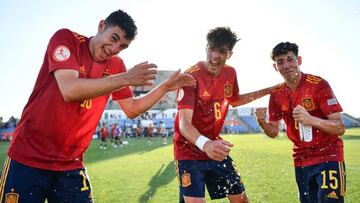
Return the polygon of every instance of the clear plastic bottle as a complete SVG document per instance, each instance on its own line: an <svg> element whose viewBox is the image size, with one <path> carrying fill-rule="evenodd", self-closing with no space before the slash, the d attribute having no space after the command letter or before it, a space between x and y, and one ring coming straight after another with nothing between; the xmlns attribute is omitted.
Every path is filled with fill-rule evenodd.
<svg viewBox="0 0 360 203"><path fill-rule="evenodd" d="M307 142L311 142L313 138L312 131L312 126L303 125L303 124L299 122L299 130L300 140Z"/></svg>

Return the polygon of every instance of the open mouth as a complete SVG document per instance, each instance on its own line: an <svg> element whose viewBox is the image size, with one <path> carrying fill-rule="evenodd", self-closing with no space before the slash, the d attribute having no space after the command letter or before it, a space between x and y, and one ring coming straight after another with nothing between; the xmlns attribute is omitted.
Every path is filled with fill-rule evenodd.
<svg viewBox="0 0 360 203"><path fill-rule="evenodd" d="M219 66L219 62L214 60L210 60L209 63L211 66Z"/></svg>
<svg viewBox="0 0 360 203"><path fill-rule="evenodd" d="M108 52L104 47L104 56L108 57L112 54L109 52Z"/></svg>
<svg viewBox="0 0 360 203"><path fill-rule="evenodd" d="M104 48L101 49L100 57L103 59L107 59L112 55Z"/></svg>

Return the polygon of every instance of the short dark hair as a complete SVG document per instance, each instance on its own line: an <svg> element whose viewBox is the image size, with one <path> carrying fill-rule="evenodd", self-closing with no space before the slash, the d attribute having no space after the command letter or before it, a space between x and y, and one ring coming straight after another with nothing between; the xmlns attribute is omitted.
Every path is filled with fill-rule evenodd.
<svg viewBox="0 0 360 203"><path fill-rule="evenodd" d="M207 35L207 41L209 46L215 48L220 48L225 45L228 45L230 50L232 50L234 47L237 41L241 40L239 39L238 39L236 34L234 32L233 33L229 27L218 27L209 31L209 32Z"/></svg>
<svg viewBox="0 0 360 203"><path fill-rule="evenodd" d="M282 42L278 44L273 48L271 55L272 60L275 61L275 57L288 53L289 51L293 52L296 57L298 56L298 45L294 43L286 42Z"/></svg>
<svg viewBox="0 0 360 203"><path fill-rule="evenodd" d="M107 26L119 26L125 33L125 38L129 40L133 40L135 37L137 33L137 28L133 19L125 12L119 9L119 10L112 12L105 20L106 27Z"/></svg>

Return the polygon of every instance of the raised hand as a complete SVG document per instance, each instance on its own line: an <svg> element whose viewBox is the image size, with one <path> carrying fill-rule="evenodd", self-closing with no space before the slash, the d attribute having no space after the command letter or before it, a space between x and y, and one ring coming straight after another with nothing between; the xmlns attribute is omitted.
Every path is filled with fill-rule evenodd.
<svg viewBox="0 0 360 203"><path fill-rule="evenodd" d="M312 117L303 106L299 105L297 105L293 110L292 112L294 120L303 124L304 125L311 125Z"/></svg>
<svg viewBox="0 0 360 203"><path fill-rule="evenodd" d="M149 86L153 85L153 80L157 79L156 78L157 72L156 68L158 67L154 64L152 63L148 63L147 61L136 65L133 68L129 69L127 73L124 74L126 74L126 78L128 81L130 86Z"/></svg>
<svg viewBox="0 0 360 203"><path fill-rule="evenodd" d="M230 148L234 146L230 142L223 140L211 140L205 143L203 150L207 155L210 158L217 161L221 161L225 159L229 154L230 152Z"/></svg>
<svg viewBox="0 0 360 203"><path fill-rule="evenodd" d="M196 81L190 74L186 73L180 73L180 70L178 70L170 76L165 80L163 84L164 84L167 90L167 91L171 91L176 90L182 87L187 86L194 86L196 85Z"/></svg>

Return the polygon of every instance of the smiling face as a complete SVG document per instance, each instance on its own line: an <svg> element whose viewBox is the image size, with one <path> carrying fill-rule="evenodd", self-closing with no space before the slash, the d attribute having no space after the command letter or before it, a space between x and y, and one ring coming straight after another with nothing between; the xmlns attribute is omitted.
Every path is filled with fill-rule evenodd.
<svg viewBox="0 0 360 203"><path fill-rule="evenodd" d="M291 51L287 52L287 53L274 57L275 64L274 62L273 67L280 73L287 83L293 84L297 84L300 80L301 76L301 74L299 66L300 66L302 62L302 58L299 56L297 56Z"/></svg>
<svg viewBox="0 0 360 203"><path fill-rule="evenodd" d="M118 26L106 26L105 21L101 20L103 21L100 21L98 29L98 33L90 40L89 48L92 56L95 61L100 62L104 61L111 58L113 56L118 54L123 50L127 48L130 44L131 42L132 41L125 38L125 32Z"/></svg>
<svg viewBox="0 0 360 203"><path fill-rule="evenodd" d="M219 48L215 48L210 45L207 45L206 52L207 54L206 67L209 73L210 73L214 76L218 76L219 75L221 70L225 64L227 60L228 59L229 59L232 54L232 52L227 45L225 45Z"/></svg>

